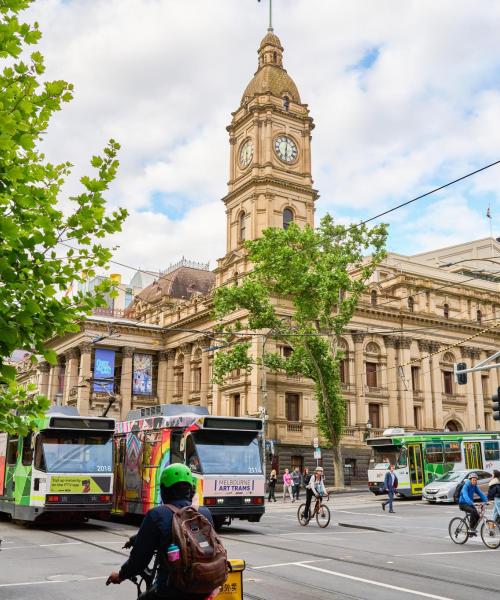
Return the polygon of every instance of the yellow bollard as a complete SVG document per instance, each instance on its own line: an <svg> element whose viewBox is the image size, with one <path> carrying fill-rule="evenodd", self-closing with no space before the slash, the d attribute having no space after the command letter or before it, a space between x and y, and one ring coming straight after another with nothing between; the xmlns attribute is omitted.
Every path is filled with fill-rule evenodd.
<svg viewBox="0 0 500 600"><path fill-rule="evenodd" d="M215 598L215 600L243 600L243 572L245 569L245 560L233 559L228 561L229 565L229 571L228 576L219 593Z"/></svg>

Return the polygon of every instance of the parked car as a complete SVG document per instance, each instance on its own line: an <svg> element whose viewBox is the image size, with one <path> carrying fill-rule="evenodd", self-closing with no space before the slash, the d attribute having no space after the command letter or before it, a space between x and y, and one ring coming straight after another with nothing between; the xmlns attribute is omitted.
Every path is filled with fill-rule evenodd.
<svg viewBox="0 0 500 600"><path fill-rule="evenodd" d="M468 477L470 473L477 473L478 477L478 485L483 492L487 494L488 488L488 484L493 477L491 473L482 470L468 469L467 470L451 471L427 484L423 490L423 498L431 503L442 502L454 502L454 494L458 485Z"/></svg>

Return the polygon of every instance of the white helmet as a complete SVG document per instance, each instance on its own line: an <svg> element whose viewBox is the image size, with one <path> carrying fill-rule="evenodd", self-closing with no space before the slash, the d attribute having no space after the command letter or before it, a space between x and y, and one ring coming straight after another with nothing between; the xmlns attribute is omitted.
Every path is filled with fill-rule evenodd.
<svg viewBox="0 0 500 600"><path fill-rule="evenodd" d="M315 468L315 472L318 472L323 473L324 469L323 471L323 467L319 466Z"/></svg>
<svg viewBox="0 0 500 600"><path fill-rule="evenodd" d="M478 477L477 473L473 472L469 474L468 478L469 480L474 479L472 478L478 479Z"/></svg>

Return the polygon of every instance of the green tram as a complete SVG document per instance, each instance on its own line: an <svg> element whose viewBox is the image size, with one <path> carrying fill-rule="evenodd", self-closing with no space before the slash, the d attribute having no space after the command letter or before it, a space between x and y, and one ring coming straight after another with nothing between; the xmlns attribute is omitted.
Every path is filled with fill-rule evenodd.
<svg viewBox="0 0 500 600"><path fill-rule="evenodd" d="M23 521L34 521L43 516L54 515L76 518L109 515L112 505L113 477L113 435L115 424L114 419L105 418L81 417L74 407L52 406L37 426L38 430L25 437L19 437L0 432L0 512L10 514L13 519Z"/></svg>
<svg viewBox="0 0 500 600"><path fill-rule="evenodd" d="M375 495L384 493L384 478L390 464L394 464L399 483L397 493L404 497L421 496L424 486L438 477L448 472L469 469L487 470L500 469L500 434L495 432L406 432L402 429L387 429L382 437L369 438L366 443L373 449L368 472L368 487Z"/></svg>

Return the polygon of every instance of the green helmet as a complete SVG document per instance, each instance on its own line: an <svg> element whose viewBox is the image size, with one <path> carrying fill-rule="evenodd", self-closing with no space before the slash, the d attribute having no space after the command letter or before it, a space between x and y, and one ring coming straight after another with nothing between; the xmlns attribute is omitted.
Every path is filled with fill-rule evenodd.
<svg viewBox="0 0 500 600"><path fill-rule="evenodd" d="M173 463L164 469L161 474L160 481L161 486L168 488L177 483L184 482L194 485L195 483L190 468L181 463Z"/></svg>

